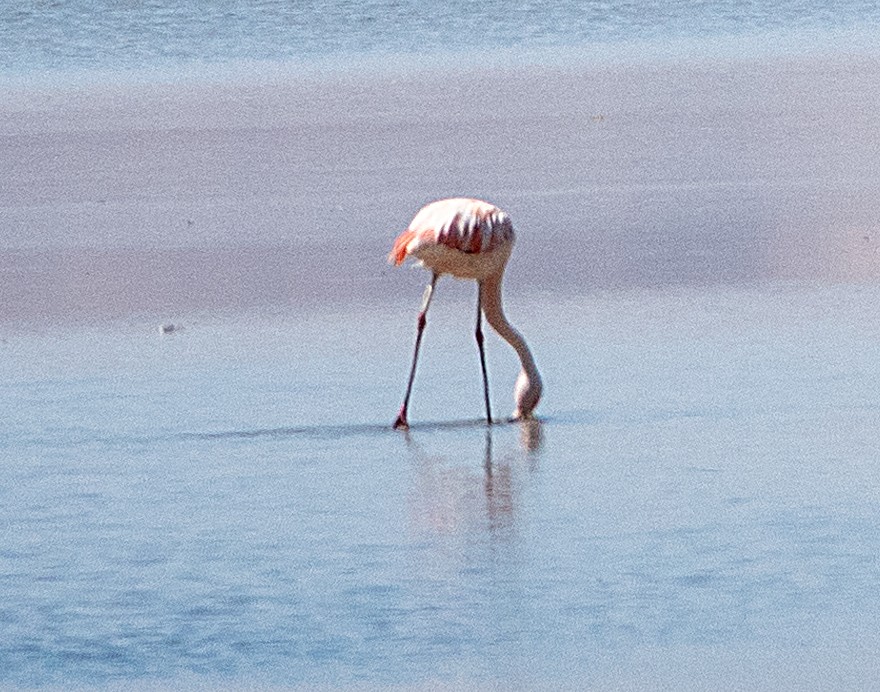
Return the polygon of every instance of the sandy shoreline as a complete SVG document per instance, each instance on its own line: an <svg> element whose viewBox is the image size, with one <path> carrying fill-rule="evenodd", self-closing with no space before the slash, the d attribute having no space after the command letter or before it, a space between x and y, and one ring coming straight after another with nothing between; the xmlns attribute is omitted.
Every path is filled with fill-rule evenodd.
<svg viewBox="0 0 880 692"><path fill-rule="evenodd" d="M19 90L0 105L0 279L4 285L0 321L84 319L232 308L305 307L379 300L423 281L417 272L391 272L385 264L386 246L421 204L437 197L465 194L489 198L512 212L520 241L509 271L509 289L579 291L601 288L792 279L846 281L877 280L880 245L880 155L875 135L880 129L880 64L867 58L844 56L589 67L467 70L365 78L361 75L171 84L114 84L55 90Z"/></svg>

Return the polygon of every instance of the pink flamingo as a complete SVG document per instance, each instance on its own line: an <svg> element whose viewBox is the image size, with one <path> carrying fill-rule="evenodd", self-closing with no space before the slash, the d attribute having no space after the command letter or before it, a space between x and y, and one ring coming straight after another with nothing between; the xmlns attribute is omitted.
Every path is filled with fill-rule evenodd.
<svg viewBox="0 0 880 692"><path fill-rule="evenodd" d="M416 258L421 264L432 271L432 278L426 290L418 317L416 342L405 397L394 427L408 427L407 414L426 317L438 278L445 273L455 277L476 280L478 284L477 320L475 333L481 364L487 424L491 425L492 421L482 327L482 314L499 335L509 343L517 353L522 366L514 391L516 407L513 414L514 419L530 419L542 393L542 382L532 355L523 337L510 324L503 313L501 297L501 284L505 267L513 247L515 236L509 216L496 206L480 200L461 198L433 201L419 211L406 230L397 237L388 260L398 266L409 256Z"/></svg>

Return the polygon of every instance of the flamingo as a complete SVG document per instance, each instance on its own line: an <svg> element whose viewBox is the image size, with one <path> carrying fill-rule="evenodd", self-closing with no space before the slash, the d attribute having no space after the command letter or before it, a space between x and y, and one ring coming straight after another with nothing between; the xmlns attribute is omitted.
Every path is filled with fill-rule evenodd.
<svg viewBox="0 0 880 692"><path fill-rule="evenodd" d="M515 235L508 213L485 201L467 198L453 198L435 201L423 207L408 226L396 239L388 261L398 265L411 256L433 273L425 291L417 322L417 333L406 393L393 428L409 428L407 414L427 312L439 277L444 274L477 281L478 287L477 316L475 334L480 359L487 425L492 423L482 324L483 315L496 332L515 350L521 363L521 370L514 389L515 408L513 419L530 419L542 393L542 381L529 347L519 332L507 320L502 309L501 286L504 271L515 241Z"/></svg>

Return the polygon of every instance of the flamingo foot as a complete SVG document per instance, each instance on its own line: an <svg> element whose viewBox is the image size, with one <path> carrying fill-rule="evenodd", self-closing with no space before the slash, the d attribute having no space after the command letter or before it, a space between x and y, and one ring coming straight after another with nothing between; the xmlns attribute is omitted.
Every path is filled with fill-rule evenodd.
<svg viewBox="0 0 880 692"><path fill-rule="evenodd" d="M403 407L399 413L397 418L393 426L394 429L408 429L409 425L407 419L406 411Z"/></svg>

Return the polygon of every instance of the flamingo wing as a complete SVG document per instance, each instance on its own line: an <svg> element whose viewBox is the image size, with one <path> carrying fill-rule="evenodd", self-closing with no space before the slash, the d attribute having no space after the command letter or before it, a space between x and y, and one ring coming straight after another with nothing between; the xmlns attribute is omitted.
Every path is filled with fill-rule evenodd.
<svg viewBox="0 0 880 692"><path fill-rule="evenodd" d="M428 204L419 211L407 228L396 239L388 260L397 265L401 264L408 255L416 255L420 250L430 246L441 246L467 254L487 253L513 241L514 235L510 218L503 210L487 202L466 198L455 198L441 200Z"/></svg>

